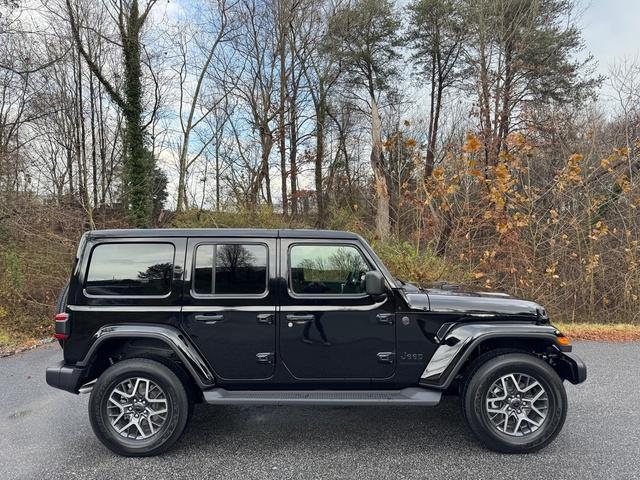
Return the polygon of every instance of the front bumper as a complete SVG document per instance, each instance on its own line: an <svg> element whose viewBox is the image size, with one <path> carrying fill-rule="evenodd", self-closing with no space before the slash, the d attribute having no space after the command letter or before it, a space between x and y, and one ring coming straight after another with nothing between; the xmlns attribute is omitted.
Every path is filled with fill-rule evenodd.
<svg viewBox="0 0 640 480"><path fill-rule="evenodd" d="M47 384L53 387L73 393L77 394L84 377L84 369L66 365L62 362L57 364L46 369L46 380Z"/></svg>
<svg viewBox="0 0 640 480"><path fill-rule="evenodd" d="M573 384L578 384L584 382L587 377L587 369L585 364L579 356L574 353L568 352L563 352L558 359L557 369L562 378L568 380Z"/></svg>

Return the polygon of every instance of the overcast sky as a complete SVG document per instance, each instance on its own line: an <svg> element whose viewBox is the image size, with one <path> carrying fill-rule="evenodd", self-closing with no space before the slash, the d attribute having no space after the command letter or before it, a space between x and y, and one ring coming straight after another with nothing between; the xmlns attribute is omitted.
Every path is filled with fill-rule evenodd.
<svg viewBox="0 0 640 480"><path fill-rule="evenodd" d="M598 72L604 75L608 74L610 66L615 62L625 58L632 59L638 56L640 51L640 0L592 0L582 3L584 11L578 23L582 26L582 31L585 42L586 50L592 54L598 62ZM602 94L606 97L607 90L606 85Z"/></svg>
<svg viewBox="0 0 640 480"><path fill-rule="evenodd" d="M601 63L606 73L606 64L610 64L617 58L624 56L636 56L640 46L640 0L593 0L584 4L586 9L579 23L583 26L583 33L587 47Z"/></svg>

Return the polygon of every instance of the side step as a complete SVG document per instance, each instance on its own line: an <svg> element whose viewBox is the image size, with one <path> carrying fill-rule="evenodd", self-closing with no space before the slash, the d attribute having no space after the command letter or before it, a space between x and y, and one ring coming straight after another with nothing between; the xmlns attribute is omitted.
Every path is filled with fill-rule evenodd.
<svg viewBox="0 0 640 480"><path fill-rule="evenodd" d="M209 404L220 405L236 404L243 405L334 405L338 406L349 405L395 405L436 406L440 401L441 391L415 387L398 390L299 390L271 391L233 391L219 388L203 391L204 401Z"/></svg>

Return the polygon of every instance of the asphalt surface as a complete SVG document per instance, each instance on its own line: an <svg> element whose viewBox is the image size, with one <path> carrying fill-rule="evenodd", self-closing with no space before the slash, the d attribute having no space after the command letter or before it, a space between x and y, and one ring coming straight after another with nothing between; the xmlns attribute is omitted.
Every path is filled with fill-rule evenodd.
<svg viewBox="0 0 640 480"><path fill-rule="evenodd" d="M88 395L73 395L47 387L44 378L45 367L62 358L58 345L51 345L0 360L0 479L81 478L120 479L196 478L263 479L376 478L410 479L435 478L486 479L495 478L524 479L640 479L640 344L579 343L575 349L589 365L589 379L580 386L567 385L570 408L566 424L556 441L541 452L528 455L501 455L486 450L472 438L460 415L456 399L449 398L436 408L400 407L245 407L199 406L187 431L172 450L160 457L139 459L118 457L109 451L94 437L87 416Z"/></svg>

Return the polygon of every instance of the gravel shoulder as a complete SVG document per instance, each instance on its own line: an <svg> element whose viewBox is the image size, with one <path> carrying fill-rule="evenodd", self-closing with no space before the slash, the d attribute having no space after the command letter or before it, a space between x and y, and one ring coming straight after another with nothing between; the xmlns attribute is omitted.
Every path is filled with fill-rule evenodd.
<svg viewBox="0 0 640 480"><path fill-rule="evenodd" d="M437 408L397 407L198 407L190 427L174 449L160 458L136 459L118 457L102 446L92 433L87 416L87 395L76 396L47 387L43 370L61 357L60 348L54 344L0 359L0 404L4 407L0 417L0 479L73 478L236 478L241 479L400 478L494 478L619 479L640 478L640 414L635 403L640 382L640 343L611 343L579 342L574 350L585 359L589 369L589 377L586 383L576 386L567 384L570 408L565 427L555 442L541 452L524 456L496 454L485 449L472 438L460 415L456 399L448 398Z"/></svg>

